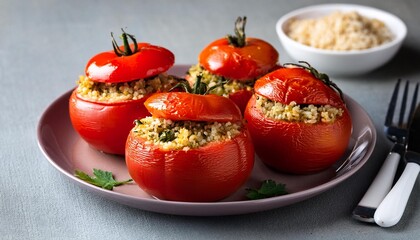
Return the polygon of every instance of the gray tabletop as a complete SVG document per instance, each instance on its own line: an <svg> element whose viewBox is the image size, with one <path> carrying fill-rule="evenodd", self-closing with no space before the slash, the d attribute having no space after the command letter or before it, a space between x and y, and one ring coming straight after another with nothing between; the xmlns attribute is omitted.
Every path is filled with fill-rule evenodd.
<svg viewBox="0 0 420 240"><path fill-rule="evenodd" d="M73 87L78 76L83 73L86 62L92 55L110 48L109 33L118 31L124 26L141 40L164 46L174 52L177 64L192 64L196 62L199 51L211 41L232 31L232 22L238 16L246 15L248 19L247 29L248 35L263 38L274 45L280 53L282 62L291 61L278 41L274 28L277 19L283 14L296 8L312 4L328 2L319 0L267 1L221 1L154 0L150 1L89 1L79 0L69 1L47 0L0 0L0 80L3 85L0 89L1 116L0 145L1 172L0 177L0 239L91 239L95 238L154 239L276 239L280 238L309 239L418 239L420 222L419 194L420 186L417 181L401 222L393 228L385 229L356 221L351 217L351 213L375 176L391 146L382 133L382 125L391 91L397 77L420 81L420 67L417 62L420 57L420 29L419 6L416 0L387 1L371 0L358 0L353 2L384 9L401 17L408 26L408 36L401 50L395 58L384 67L363 76L334 79L349 96L357 100L370 115L378 132L377 144L369 161L354 175L336 187L308 200L288 206L268 211L236 216L204 217L191 217L160 214L136 209L109 200L82 189L60 173L45 158L37 146L36 128L41 115L47 106L58 97Z"/></svg>

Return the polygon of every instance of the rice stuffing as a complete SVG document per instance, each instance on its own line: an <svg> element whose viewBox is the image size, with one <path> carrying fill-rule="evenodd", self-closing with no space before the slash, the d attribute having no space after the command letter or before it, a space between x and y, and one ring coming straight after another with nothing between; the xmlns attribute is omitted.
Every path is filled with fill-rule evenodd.
<svg viewBox="0 0 420 240"><path fill-rule="evenodd" d="M293 101L286 105L278 102L273 101L259 95L256 100L256 107L264 113L265 117L277 120L288 121L293 122L302 122L310 124L313 124L321 122L324 123L333 123L337 118L341 117L344 111L342 108L336 108L329 105L316 106L312 104L306 105L299 105Z"/></svg>
<svg viewBox="0 0 420 240"><path fill-rule="evenodd" d="M221 96L228 97L232 93L236 92L240 90L245 90L252 91L255 79L251 79L247 81L239 81L230 79L226 79L228 82L219 87L218 87L209 92ZM194 83L198 75L202 74L202 82L207 84L208 88L212 87L223 82L225 80L222 76L218 76L213 74L206 70L198 64L191 67L188 72L191 78L194 79Z"/></svg>
<svg viewBox="0 0 420 240"><path fill-rule="evenodd" d="M146 144L153 144L158 145L165 150L187 150L203 146L211 142L228 140L233 138L240 133L242 127L242 123L222 122L207 122L185 121L175 121L151 117L147 117L136 121L136 125L132 130L136 135L146 140Z"/></svg>
<svg viewBox="0 0 420 240"><path fill-rule="evenodd" d="M154 92L163 91L167 91L177 84L178 80L174 77L166 74L158 74L160 75L145 79L140 79L128 82L110 83L105 83L95 82L85 76L80 76L78 82L77 92L80 96L91 100L103 102L116 102L128 100L135 100L143 98L146 95Z"/></svg>

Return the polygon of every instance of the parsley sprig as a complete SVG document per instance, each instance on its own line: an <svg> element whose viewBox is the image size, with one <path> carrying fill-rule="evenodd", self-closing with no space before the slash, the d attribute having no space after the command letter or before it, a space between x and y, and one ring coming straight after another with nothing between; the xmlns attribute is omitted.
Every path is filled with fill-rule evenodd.
<svg viewBox="0 0 420 240"><path fill-rule="evenodd" d="M246 197L251 200L255 200L260 199L273 197L288 194L288 193L285 188L285 184L279 183L277 184L274 180L268 179L270 180L264 180L261 185L259 189L247 188L246 190L247 192Z"/></svg>
<svg viewBox="0 0 420 240"><path fill-rule="evenodd" d="M134 180L130 179L123 181L116 181L113 176L112 172L102 170L93 168L93 175L95 176L91 176L86 173L82 171L78 170L75 171L75 176L82 180L87 182L93 185L109 190L113 190L113 186L114 187L126 184L133 181Z"/></svg>

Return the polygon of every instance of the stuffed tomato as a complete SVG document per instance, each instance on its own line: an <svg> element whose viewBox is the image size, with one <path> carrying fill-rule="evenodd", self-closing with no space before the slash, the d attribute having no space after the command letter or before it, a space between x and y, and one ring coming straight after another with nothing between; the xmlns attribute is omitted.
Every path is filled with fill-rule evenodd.
<svg viewBox="0 0 420 240"><path fill-rule="evenodd" d="M198 64L191 67L188 72L187 77L191 84L195 82L198 75L203 76L202 81L209 85L209 87L216 85L220 86L209 93L220 95L232 99L239 107L243 113L247 103L252 95L253 87L255 80L278 67L278 62L279 54L273 46L264 40L256 38L246 37L245 32L246 17L243 18L239 17L235 23L235 36L229 35L224 38L218 39L211 43L203 49L199 55Z"/></svg>
<svg viewBox="0 0 420 240"><path fill-rule="evenodd" d="M125 151L125 142L135 119L150 115L144 106L144 102L150 94L169 90L177 83L177 79L164 73L174 64L174 54L167 49L147 43L137 43L135 37L123 31L122 38L124 42L124 46L118 46L113 39L113 46L114 50L100 53L91 58L87 64L85 71L85 76L79 76L78 85L71 95L69 102L70 119L74 128L83 139L92 147L106 153L123 155ZM130 38L134 42L131 44L127 43Z"/></svg>
<svg viewBox="0 0 420 240"><path fill-rule="evenodd" d="M307 174L323 170L334 164L345 152L349 143L352 129L351 117L343 99L341 91L336 85L329 80L327 75L319 73L310 66L293 64L293 68L287 67L281 68L265 76L257 81L255 85L255 93L250 100L245 111L245 118L252 137L256 153L265 164L279 171L296 174Z"/></svg>
<svg viewBox="0 0 420 240"><path fill-rule="evenodd" d="M126 146L126 162L129 173L133 179L144 191L157 198L176 201L205 202L221 200L236 191L250 176L254 161L254 150L250 134L243 123L240 109L229 99L215 95L200 95L183 92L156 93L144 103L152 116L137 120L136 125L129 134Z"/></svg>

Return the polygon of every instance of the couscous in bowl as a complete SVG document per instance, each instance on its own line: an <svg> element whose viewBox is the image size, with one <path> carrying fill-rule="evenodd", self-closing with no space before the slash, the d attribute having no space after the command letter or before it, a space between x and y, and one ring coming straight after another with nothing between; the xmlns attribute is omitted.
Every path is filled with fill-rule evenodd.
<svg viewBox="0 0 420 240"><path fill-rule="evenodd" d="M332 76L351 76L364 74L374 70L387 63L393 58L400 48L407 34L407 27L401 19L394 15L385 11L371 7L352 4L323 4L303 8L295 10L281 17L276 24L276 31L284 49L293 60L298 61L305 61L309 62L321 72L325 72ZM341 37L345 34L351 35L348 40L343 41L341 44L343 50L337 50L327 49L326 45L322 48L306 45L292 38L289 34L291 24L297 20L307 20L324 21L324 18L337 12L344 14L351 13L355 13L359 16L352 18L353 23L342 19L331 20L331 25L325 25L329 27L320 28L316 26L309 26L310 31L320 33L315 35L306 31L301 31L301 38L319 38L319 36L325 36L337 29L336 34ZM378 45L368 43L367 48L364 48L361 43L355 43L358 41L371 41L366 39L367 32L372 30L372 26L366 27L373 24L373 29L377 22L383 23L388 30L391 36L390 40ZM335 44L338 40L333 37L330 44ZM342 29L343 26L352 26L347 29ZM313 39L314 42L320 39Z"/></svg>

